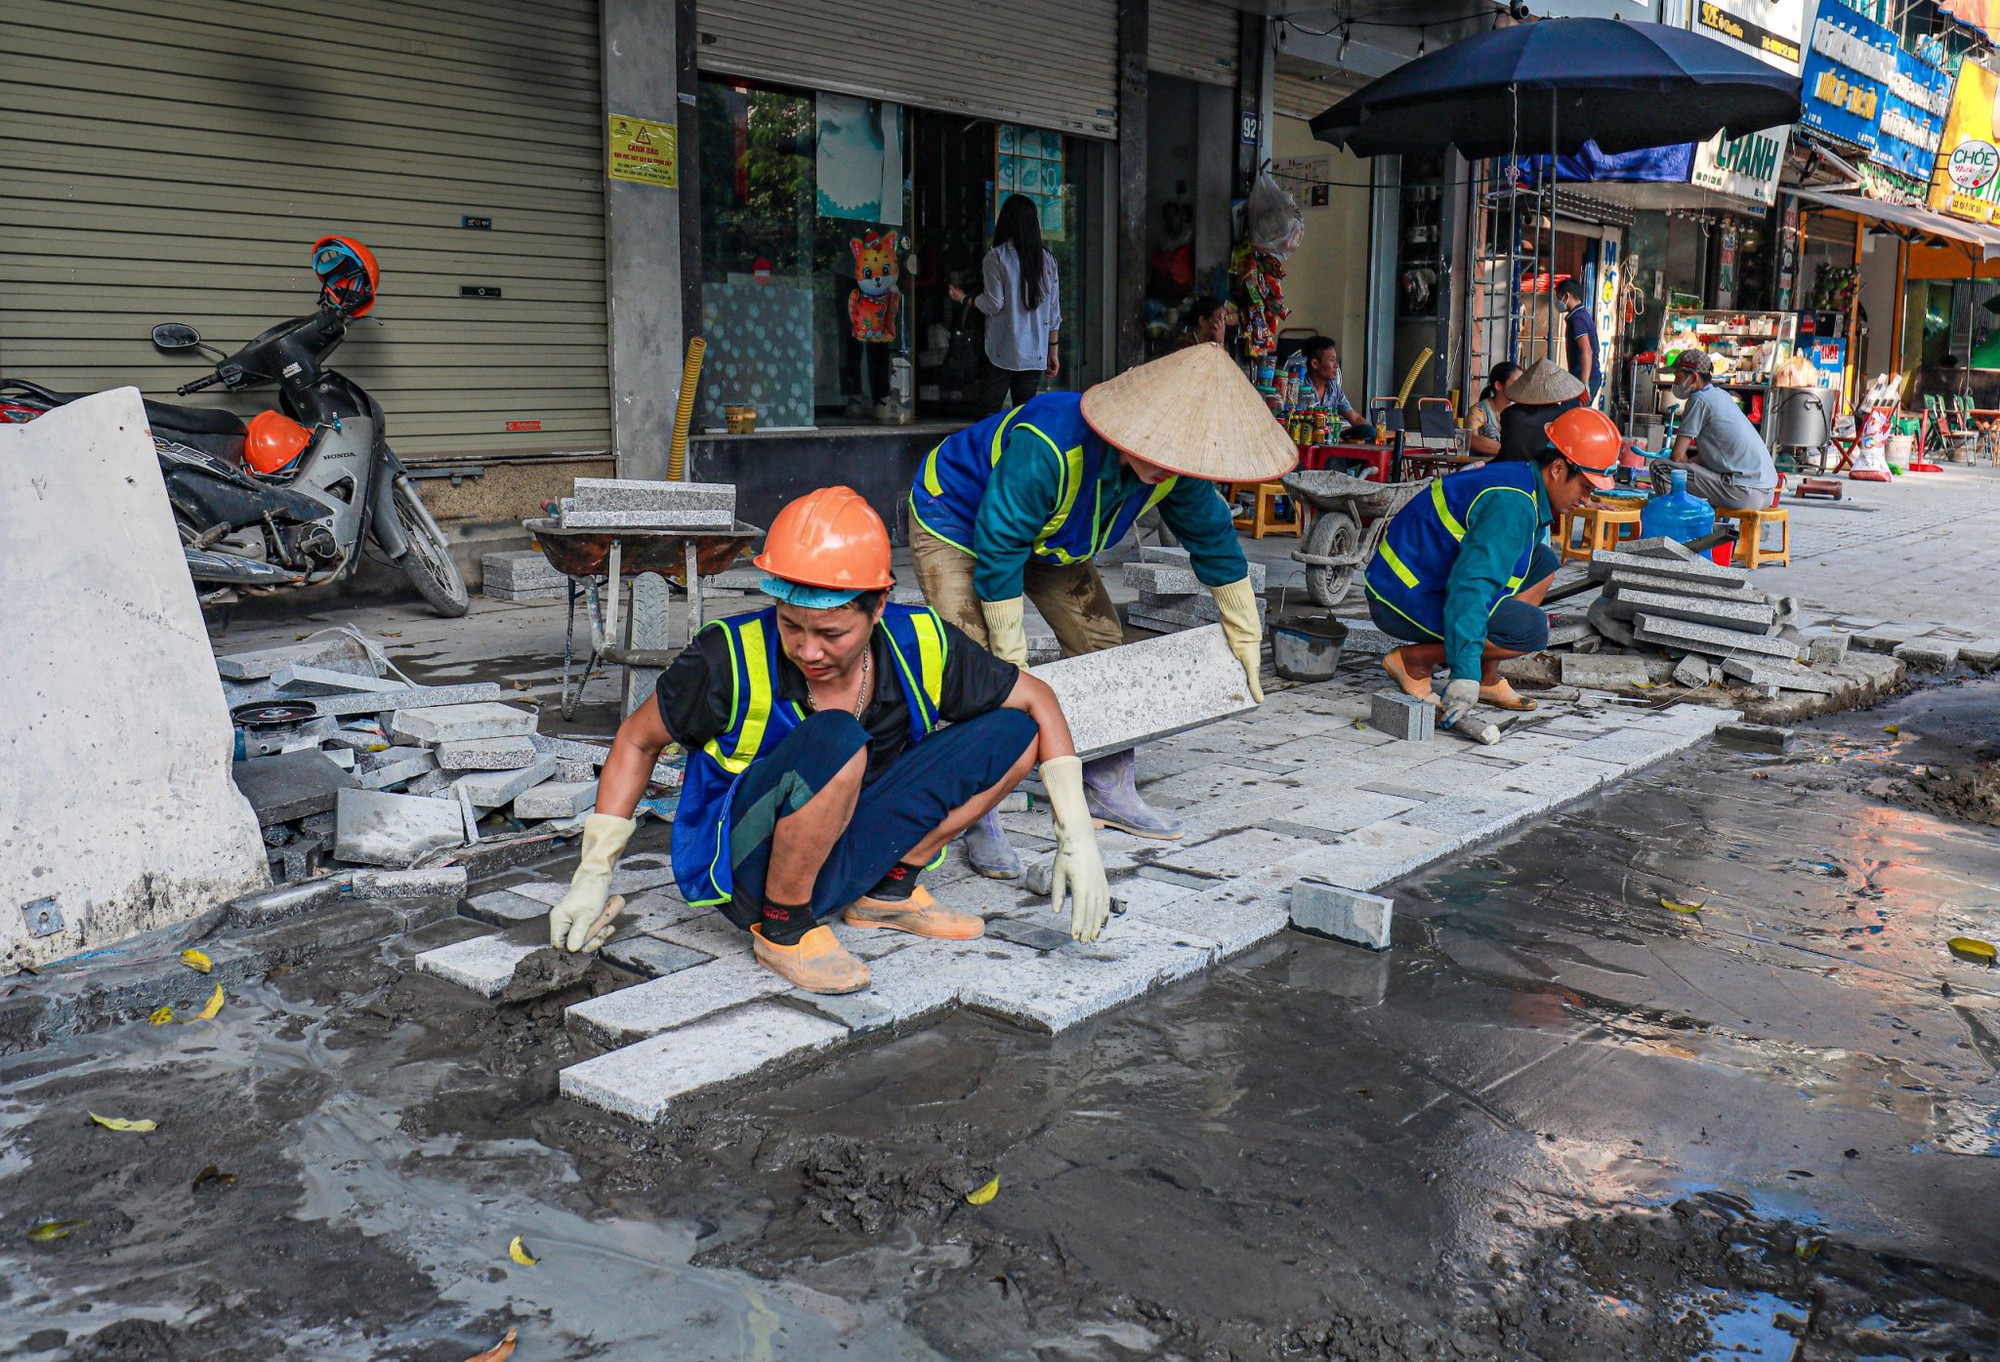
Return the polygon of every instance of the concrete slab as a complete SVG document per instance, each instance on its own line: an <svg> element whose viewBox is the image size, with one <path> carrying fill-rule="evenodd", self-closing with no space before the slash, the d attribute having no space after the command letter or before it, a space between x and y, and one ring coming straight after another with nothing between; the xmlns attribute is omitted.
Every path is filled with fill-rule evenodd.
<svg viewBox="0 0 2000 1362"><path fill-rule="evenodd" d="M1070 721L1077 750L1086 760L1254 710L1242 668L1229 651L1219 624L1042 665L1032 672L1054 689Z"/></svg>
<svg viewBox="0 0 2000 1362"><path fill-rule="evenodd" d="M398 710L389 730L395 737L429 745L532 734L538 724L534 711L497 703L475 703Z"/></svg>
<svg viewBox="0 0 2000 1362"><path fill-rule="evenodd" d="M1621 569L1612 572L1602 583L1606 597L1615 598L1627 590L1660 592L1711 599L1732 600L1763 600L1765 596L1746 581L1720 581L1679 578L1652 571Z"/></svg>
<svg viewBox="0 0 2000 1362"><path fill-rule="evenodd" d="M1912 670L1937 672L1951 670L1958 663L1960 647L1956 644L1939 638L1917 638L1897 646L1891 654Z"/></svg>
<svg viewBox="0 0 2000 1362"><path fill-rule="evenodd" d="M1987 638L1962 645L1959 650L1959 660L1972 669L1982 673L1989 672L2000 666L2000 639Z"/></svg>
<svg viewBox="0 0 2000 1362"><path fill-rule="evenodd" d="M524 822L551 819L566 819L590 811L595 805L597 781L563 782L551 780L524 791L514 799L513 815Z"/></svg>
<svg viewBox="0 0 2000 1362"><path fill-rule="evenodd" d="M414 780L435 770L437 765L435 756L428 750L420 749L391 749L372 762L363 761L356 779L357 787L368 790L382 790Z"/></svg>
<svg viewBox="0 0 2000 1362"><path fill-rule="evenodd" d="M1695 557L1684 561L1609 550L1599 550L1592 554L1588 570L1591 580L1606 581L1612 573L1620 570L1653 574L1679 580L1733 583L1748 582L1747 572L1742 569L1721 566L1706 557Z"/></svg>
<svg viewBox="0 0 2000 1362"><path fill-rule="evenodd" d="M430 851L464 845L463 817L455 801L352 789L341 791L337 799L335 855L343 860L405 868Z"/></svg>
<svg viewBox="0 0 2000 1362"><path fill-rule="evenodd" d="M271 674L270 681L275 689L288 695L307 697L358 693L383 693L408 689L405 681L376 677L372 673L350 672L295 663L286 663Z"/></svg>
<svg viewBox="0 0 2000 1362"><path fill-rule="evenodd" d="M566 1024L600 1045L623 1046L676 1028L723 1010L791 990L790 983L758 963L740 940L734 953L703 964L575 1004L565 1011Z"/></svg>
<svg viewBox="0 0 2000 1362"><path fill-rule="evenodd" d="M1295 928L1379 951L1390 947L1394 901L1380 896L1314 880L1302 879L1292 887L1290 922Z"/></svg>
<svg viewBox="0 0 2000 1362"><path fill-rule="evenodd" d="M1851 646L1865 652L1893 653L1897 647L1929 631L1929 625L1890 622L1855 630L1851 636Z"/></svg>
<svg viewBox="0 0 2000 1362"><path fill-rule="evenodd" d="M1614 601L1601 597L1589 605L1586 618L1592 628L1606 639L1620 646L1630 646L1637 641L1628 619L1618 618Z"/></svg>
<svg viewBox="0 0 2000 1362"><path fill-rule="evenodd" d="M1196 577L1190 565L1143 560L1125 564L1121 572L1127 585L1141 592L1164 596L1208 596L1209 589ZM1266 588L1267 566L1259 562L1249 563L1249 576L1254 590L1260 593Z"/></svg>
<svg viewBox="0 0 2000 1362"><path fill-rule="evenodd" d="M1718 727L1715 734L1717 740L1729 745L1767 754L1782 755L1789 751L1793 743L1794 733L1791 729L1761 724L1729 723Z"/></svg>
<svg viewBox="0 0 2000 1362"><path fill-rule="evenodd" d="M352 873L350 891L355 898L366 900L401 900L438 897L457 897L464 894L468 883L468 873L463 865L399 871L378 869L357 870Z"/></svg>
<svg viewBox="0 0 2000 1362"><path fill-rule="evenodd" d="M672 1105L705 1090L749 1076L777 1062L802 1057L830 1046L849 1035L847 1026L791 1006L763 1003L700 1022L562 1069L559 1078L560 1095L640 1122L653 1123L663 1119Z"/></svg>
<svg viewBox="0 0 2000 1362"><path fill-rule="evenodd" d="M537 946L517 944L497 935L489 935L418 953L414 960L418 970L466 988L486 997L497 997L512 982L516 966L535 952Z"/></svg>
<svg viewBox="0 0 2000 1362"><path fill-rule="evenodd" d="M495 808L514 800L524 792L545 781L553 774L556 762L554 757L541 755L529 766L518 770L474 772L462 776L453 782L452 790L482 810Z"/></svg>
<svg viewBox="0 0 2000 1362"><path fill-rule="evenodd" d="M486 892L469 898L462 909L466 915L494 926L505 928L525 922L546 919L551 906L510 889L500 889Z"/></svg>
<svg viewBox="0 0 2000 1362"><path fill-rule="evenodd" d="M1833 677L1808 668L1771 659L1731 658L1723 661L1720 667L1725 674L1754 686L1776 686L1780 688L1823 694L1834 694L1839 686Z"/></svg>
<svg viewBox="0 0 2000 1362"><path fill-rule="evenodd" d="M318 912L339 904L345 893L344 877L337 873L314 879L285 885L236 899L230 903L227 918L229 925L241 929L257 928Z"/></svg>
<svg viewBox="0 0 2000 1362"><path fill-rule="evenodd" d="M248 801L260 826L270 826L333 810L339 790L357 787L357 779L315 748L232 763L229 773L236 787Z"/></svg>
<svg viewBox="0 0 2000 1362"><path fill-rule="evenodd" d="M451 772L517 770L532 765L540 753L526 735L441 742L435 749L436 764L439 769Z"/></svg>
<svg viewBox="0 0 2000 1362"><path fill-rule="evenodd" d="M604 946L599 953L607 961L649 978L660 978L707 963L713 958L706 953L672 943L644 933L637 933L615 939Z"/></svg>
<svg viewBox="0 0 2000 1362"><path fill-rule="evenodd" d="M1635 588L1620 588L1612 608L1616 611L1629 608L1635 618L1641 614L1655 618L1676 619L1718 628L1757 633L1767 632L1776 615L1771 605L1754 601L1729 601L1663 592L1642 591Z"/></svg>
<svg viewBox="0 0 2000 1362"><path fill-rule="evenodd" d="M1634 617L1635 635L1640 641L1721 658L1743 655L1774 657L1795 662L1800 651L1797 642L1767 635L1753 634L1642 613Z"/></svg>
<svg viewBox="0 0 2000 1362"><path fill-rule="evenodd" d="M405 710L497 701L503 696L497 683L482 682L440 687L409 687L398 691L329 696L315 699L313 703L322 715L336 717L383 714Z"/></svg>
<svg viewBox="0 0 2000 1362"><path fill-rule="evenodd" d="M214 670L222 678L235 681L270 679L282 668L297 665L372 677L377 676L376 665L362 641L346 633L330 633L326 637L274 647L223 654L214 658Z"/></svg>
<svg viewBox="0 0 2000 1362"><path fill-rule="evenodd" d="M1385 689L1374 693L1370 698L1369 724L1374 729L1400 740L1419 742L1431 740L1435 733L1437 706L1399 691Z"/></svg>
<svg viewBox="0 0 2000 1362"><path fill-rule="evenodd" d="M1560 658L1560 673L1562 684L1571 686L1600 687L1634 686L1648 683L1650 678L1644 658L1599 654L1586 655L1566 654Z"/></svg>
<svg viewBox="0 0 2000 1362"><path fill-rule="evenodd" d="M631 479L576 478L572 495L563 502L563 524L590 527L624 525L668 528L729 528L735 520L736 492L735 484L652 481Z"/></svg>

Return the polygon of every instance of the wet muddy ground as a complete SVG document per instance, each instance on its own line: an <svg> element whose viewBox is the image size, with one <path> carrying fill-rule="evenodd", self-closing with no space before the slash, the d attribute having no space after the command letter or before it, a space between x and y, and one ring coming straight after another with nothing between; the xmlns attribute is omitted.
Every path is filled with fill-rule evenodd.
<svg viewBox="0 0 2000 1362"><path fill-rule="evenodd" d="M1398 887L1396 948L1382 956L1294 934L1053 1042L962 1013L649 1131L555 1100L555 1072L581 1053L560 1028L560 1005L613 982L605 966L566 996L497 1009L406 969L419 941L339 953L234 996L215 1022L107 1031L0 1062L0 1354L93 1359L372 1358L459 1362L519 1326L518 1358L1362 1359L1987 1358L2000 1351L2000 995L1995 976L1946 955L1950 935L2000 936L2000 845L1993 830L1925 812L1912 766L1957 779L2000 735L2000 686L1964 684L1811 726L1788 758L1708 749ZM92 1126L89 1113L159 1121L149 1135ZM978 1208L962 1194L998 1176L999 1195ZM88 1221L38 1243L29 1231L62 1220ZM539 1263L508 1260L515 1234Z"/></svg>

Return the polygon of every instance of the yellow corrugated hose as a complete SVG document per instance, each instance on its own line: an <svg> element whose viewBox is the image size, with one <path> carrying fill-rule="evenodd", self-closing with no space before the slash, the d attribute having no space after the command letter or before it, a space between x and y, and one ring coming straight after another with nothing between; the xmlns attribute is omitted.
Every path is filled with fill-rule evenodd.
<svg viewBox="0 0 2000 1362"><path fill-rule="evenodd" d="M667 478L671 481L685 480L688 443L693 412L698 392L700 375L706 347L705 338L696 336L688 344L671 442Z"/></svg>

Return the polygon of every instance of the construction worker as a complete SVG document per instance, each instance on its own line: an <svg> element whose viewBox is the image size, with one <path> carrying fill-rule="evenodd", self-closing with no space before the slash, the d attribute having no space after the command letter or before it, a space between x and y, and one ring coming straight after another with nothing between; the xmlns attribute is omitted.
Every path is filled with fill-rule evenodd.
<svg viewBox="0 0 2000 1362"><path fill-rule="evenodd" d="M1442 701L1443 721L1453 725L1480 701L1514 711L1537 707L1517 694L1498 670L1499 661L1547 646L1548 618L1539 607L1560 560L1544 540L1544 528L1597 491L1611 488L1621 441L1613 421L1593 408L1565 411L1548 425L1546 445L1529 461L1499 461L1439 478L1395 514L1366 572L1366 589L1375 625L1407 643L1384 656L1384 669L1405 693L1435 702L1431 670L1442 662L1451 673Z"/></svg>
<svg viewBox="0 0 2000 1362"><path fill-rule="evenodd" d="M1072 899L1071 932L1081 942L1095 939L1109 912L1109 893L1068 725L1050 687L983 649L929 609L890 604L891 547L883 522L856 492L837 486L809 493L781 510L756 561L775 606L708 624L661 675L654 703L639 706L620 726L583 833L581 864L550 918L551 942L572 951L597 949L609 937L620 901L609 897L613 869L635 827L631 816L663 748L676 741L688 755L672 836L672 864L680 891L690 905L711 905L748 932L756 959L804 991L842 994L868 986L870 974L824 923L843 908L846 925L962 941L982 935L982 918L940 906L917 880L950 840L991 809L1038 763L1059 838L1053 895Z"/></svg>
<svg viewBox="0 0 2000 1362"><path fill-rule="evenodd" d="M1194 574L1212 593L1231 649L1242 665L1252 697L1260 702L1261 619L1231 512L1212 482L1263 482L1294 467L1298 452L1263 400L1218 344L1200 342L1077 393L1046 393L947 438L924 459L913 482L911 545L916 574L927 601L940 615L1002 658L1025 666L1024 595L1033 599L1067 657L1112 648L1123 642L1122 626L1092 558L1122 540L1140 515L1152 508L1188 552ZM1133 753L1129 751L1088 762L1084 778L1088 810L1100 824L1152 839L1180 837L1181 824L1148 807L1135 789ZM1017 877L1022 863L991 814L966 833L967 858L980 873L997 878Z"/></svg>

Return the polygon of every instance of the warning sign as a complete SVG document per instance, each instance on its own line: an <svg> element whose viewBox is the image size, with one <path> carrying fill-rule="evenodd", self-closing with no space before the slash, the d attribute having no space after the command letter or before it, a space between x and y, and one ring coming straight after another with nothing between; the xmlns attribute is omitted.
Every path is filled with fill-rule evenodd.
<svg viewBox="0 0 2000 1362"><path fill-rule="evenodd" d="M612 114L608 119L609 127L607 172L610 178L673 188L677 188L677 130L674 125Z"/></svg>

